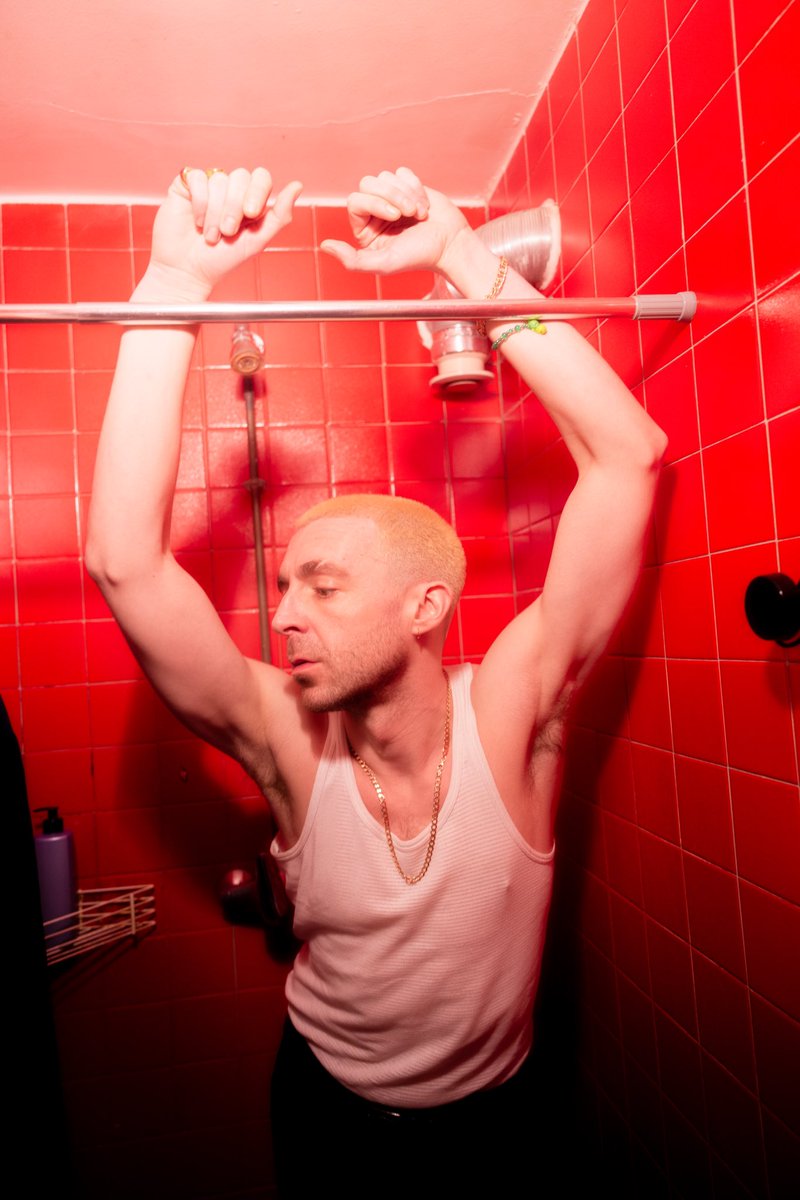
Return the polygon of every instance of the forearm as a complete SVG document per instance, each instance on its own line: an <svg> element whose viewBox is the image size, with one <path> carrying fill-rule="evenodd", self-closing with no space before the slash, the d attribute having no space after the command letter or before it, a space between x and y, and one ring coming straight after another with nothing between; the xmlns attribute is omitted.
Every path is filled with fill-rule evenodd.
<svg viewBox="0 0 800 1200"><path fill-rule="evenodd" d="M563 321L549 321L545 337L523 329L502 342L500 350L534 392L557 425L580 470L593 463L653 464L659 461L665 449L666 438L608 364L576 330ZM442 272L463 295L471 299L482 299L489 293L497 276L499 260L471 230L466 230L453 241L441 264ZM523 316L537 316L536 302L542 295L510 268L501 294L503 300L526 299ZM488 322L488 333L493 340L518 321Z"/></svg>
<svg viewBox="0 0 800 1200"><path fill-rule="evenodd" d="M98 447L86 550L87 566L95 578L113 581L148 570L168 552L170 515L180 456L183 396L197 332L196 327L137 327L124 332ZM203 300L200 294L189 297L148 272L132 296L138 302Z"/></svg>

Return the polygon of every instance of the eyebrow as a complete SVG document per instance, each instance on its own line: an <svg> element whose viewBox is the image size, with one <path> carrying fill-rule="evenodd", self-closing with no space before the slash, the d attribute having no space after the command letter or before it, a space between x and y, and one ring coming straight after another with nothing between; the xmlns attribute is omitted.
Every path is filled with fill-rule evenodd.
<svg viewBox="0 0 800 1200"><path fill-rule="evenodd" d="M349 573L345 568L327 560L310 560L300 565L297 571L298 576L304 579L319 575L326 575L341 578L348 577ZM288 586L288 581L285 576L278 575L277 584L279 592L285 591Z"/></svg>

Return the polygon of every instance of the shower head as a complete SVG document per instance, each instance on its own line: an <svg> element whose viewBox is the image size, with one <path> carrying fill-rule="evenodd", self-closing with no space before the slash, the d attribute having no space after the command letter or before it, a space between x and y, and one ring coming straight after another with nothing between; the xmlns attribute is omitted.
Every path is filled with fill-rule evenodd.
<svg viewBox="0 0 800 1200"><path fill-rule="evenodd" d="M561 249L561 231L559 211L553 200L546 200L540 207L507 214L488 222L474 232L497 256L505 256L513 268L529 282L538 288L545 288L554 277ZM420 337L437 367L437 373L430 384L447 392L471 390L483 380L492 378L492 373L485 368L490 346L487 338L479 332L474 321L456 320L417 323ZM442 276L438 276L428 299L447 299L461 296Z"/></svg>

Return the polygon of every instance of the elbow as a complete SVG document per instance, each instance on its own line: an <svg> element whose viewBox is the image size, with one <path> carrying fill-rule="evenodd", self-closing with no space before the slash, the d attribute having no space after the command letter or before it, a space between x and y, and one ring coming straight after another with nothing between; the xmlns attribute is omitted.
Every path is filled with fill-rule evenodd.
<svg viewBox="0 0 800 1200"><path fill-rule="evenodd" d="M103 582L107 575L106 558L101 545L94 533L91 523L91 517L84 550L84 564L87 572L92 580L102 588Z"/></svg>
<svg viewBox="0 0 800 1200"><path fill-rule="evenodd" d="M90 528L84 552L84 562L87 572L109 603L111 595L130 585L135 584L142 580L154 578L163 564L165 556L156 557L143 555L140 551L133 553L121 543L124 539L112 545L93 536Z"/></svg>
<svg viewBox="0 0 800 1200"><path fill-rule="evenodd" d="M115 556L109 554L90 535L87 539L84 555L84 562L87 573L98 587L105 597L123 580L124 573L118 569L119 564L115 564Z"/></svg>
<svg viewBox="0 0 800 1200"><path fill-rule="evenodd" d="M651 467L655 472L659 471L663 463L668 448L669 442L667 435L661 427L652 422L650 454L651 452Z"/></svg>

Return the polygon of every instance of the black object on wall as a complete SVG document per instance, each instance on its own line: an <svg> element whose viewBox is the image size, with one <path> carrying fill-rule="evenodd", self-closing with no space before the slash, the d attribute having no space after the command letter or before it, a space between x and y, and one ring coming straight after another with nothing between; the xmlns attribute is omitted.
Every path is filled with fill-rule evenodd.
<svg viewBox="0 0 800 1200"><path fill-rule="evenodd" d="M755 577L748 585L745 595L745 613L751 628L761 639L774 641L785 648L797 645L800 640L800 588L789 576L779 573Z"/></svg>
<svg viewBox="0 0 800 1200"><path fill-rule="evenodd" d="M0 777L4 782L4 818L11 877L9 894L14 902L13 918L7 925L7 1048L9 1113L6 1126L6 1177L27 1180L34 1171L36 1192L72 1197L75 1191L46 959L34 841L20 748L3 701L0 697Z"/></svg>

